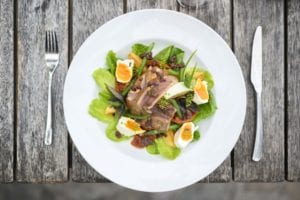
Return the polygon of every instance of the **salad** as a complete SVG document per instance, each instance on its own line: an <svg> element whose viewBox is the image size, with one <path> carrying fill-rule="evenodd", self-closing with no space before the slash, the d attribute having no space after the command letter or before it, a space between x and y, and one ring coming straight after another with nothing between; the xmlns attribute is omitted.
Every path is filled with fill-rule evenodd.
<svg viewBox="0 0 300 200"><path fill-rule="evenodd" d="M191 60L197 51L186 57L185 52L181 49L173 45L168 46L160 51L154 56L152 52L155 43L147 44L133 44L127 58L120 58L114 51L109 51L106 57L106 62L107 68L99 68L94 71L92 75L96 83L101 89L97 98L91 101L89 108L90 115L104 123L108 124L106 130L106 136L111 140L115 142L130 140L133 146L139 148L145 148L148 153L153 154L158 154L167 159L173 160L179 155L181 151L191 143L200 139L200 133L197 126L199 122L213 115L217 108L214 96L212 90L214 86L214 82L211 74L206 70L201 68L195 63L191 65Z"/></svg>

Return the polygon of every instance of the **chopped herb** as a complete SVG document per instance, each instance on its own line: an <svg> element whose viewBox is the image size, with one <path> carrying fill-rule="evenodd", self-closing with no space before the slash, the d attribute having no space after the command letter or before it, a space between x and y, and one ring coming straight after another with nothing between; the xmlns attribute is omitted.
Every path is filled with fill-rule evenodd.
<svg viewBox="0 0 300 200"><path fill-rule="evenodd" d="M160 109L165 110L167 107L168 109L168 107L170 104L170 102L166 99L164 97L160 99L157 104Z"/></svg>

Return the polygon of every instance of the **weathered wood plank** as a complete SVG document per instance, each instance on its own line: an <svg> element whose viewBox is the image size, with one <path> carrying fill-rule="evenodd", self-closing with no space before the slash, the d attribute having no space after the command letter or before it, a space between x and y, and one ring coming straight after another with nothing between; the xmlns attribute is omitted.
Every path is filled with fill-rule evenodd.
<svg viewBox="0 0 300 200"><path fill-rule="evenodd" d="M0 171L0 182L9 182L13 181L13 168L14 134L13 120L14 116L14 49L13 35L14 31L13 28L14 24L13 20L14 14L13 1L9 0L2 0L0 3Z"/></svg>
<svg viewBox="0 0 300 200"><path fill-rule="evenodd" d="M18 1L18 67L17 128L17 157L16 180L20 182L60 182L68 180L68 142L67 131L64 122L62 100L64 79L67 70L68 58L68 1L53 1L34 0L30 1ZM56 31L58 36L60 57L59 65L54 73L53 80L52 94L53 102L53 142L51 146L44 145L44 136L46 124L47 106L48 70L46 67L44 58L45 46L45 29L52 29Z"/></svg>
<svg viewBox="0 0 300 200"><path fill-rule="evenodd" d="M74 53L72 54L74 55L80 46L89 35L108 20L117 16L123 14L123 0L101 0L103 1L95 0L88 0L90 1L82 0L74 0L72 4L73 23L72 24L73 33L72 42L73 46L72 49ZM72 180L79 182L96 182L103 181L106 180L91 167L87 163L82 157L74 145L73 149L72 168Z"/></svg>
<svg viewBox="0 0 300 200"><path fill-rule="evenodd" d="M245 122L242 133L234 151L234 179L237 181L284 181L284 0L275 1L261 0L234 0L234 49L243 71L246 83L247 95L247 112ZM261 24L263 31L263 91L262 96L263 102L264 140L263 157L261 161L255 162L251 161L255 135L255 123L256 115L254 90L250 82L250 70L252 43L255 28Z"/></svg>
<svg viewBox="0 0 300 200"><path fill-rule="evenodd" d="M300 1L296 0L289 0L287 3L287 9L288 15L287 22L287 31L288 29L287 38L287 85L288 89L287 92L287 105L288 119L287 123L288 127L287 138L288 139L287 143L288 147L287 152L287 168L287 179L291 181L300 181L300 133L299 135L300 127L300 97L299 93L300 89L300 39Z"/></svg>
<svg viewBox="0 0 300 200"><path fill-rule="evenodd" d="M202 1L197 1L196 7L194 10L193 8L189 9L188 7L184 8L180 7L180 11L195 17L199 19L214 29L218 33L222 36L230 47L232 42L231 39L231 0L217 0L213 1L205 0ZM213 173L200 182L226 182L231 180L232 177L231 158L230 155L223 163L220 167L216 169Z"/></svg>
<svg viewBox="0 0 300 200"><path fill-rule="evenodd" d="M128 11L132 11L144 9L155 8L165 9L176 10L177 6L176 0L127 0L127 9Z"/></svg>

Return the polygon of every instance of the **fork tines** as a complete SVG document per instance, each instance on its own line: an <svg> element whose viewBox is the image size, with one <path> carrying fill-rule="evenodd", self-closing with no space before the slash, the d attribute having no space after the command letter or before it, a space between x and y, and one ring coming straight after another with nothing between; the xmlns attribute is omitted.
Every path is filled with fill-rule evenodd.
<svg viewBox="0 0 300 200"><path fill-rule="evenodd" d="M46 51L48 53L58 53L58 46L56 32L54 31L46 31L46 38L45 43L46 41L45 45Z"/></svg>

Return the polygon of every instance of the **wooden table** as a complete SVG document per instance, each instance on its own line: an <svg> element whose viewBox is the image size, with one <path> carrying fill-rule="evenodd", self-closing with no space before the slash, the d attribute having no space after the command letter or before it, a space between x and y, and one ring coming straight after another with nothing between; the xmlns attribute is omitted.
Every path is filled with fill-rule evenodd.
<svg viewBox="0 0 300 200"><path fill-rule="evenodd" d="M139 9L152 8L161 8L175 10L188 14L202 20L218 32L233 49L241 65L247 86L247 113L245 123L239 140L231 154L219 168L206 178L202 182L255 181L270 182L285 181L300 181L300 0L201 0L196 9L191 10L178 6L175 0L36 0L0 0L0 182L65 182L70 179L77 182L101 182L105 180L102 176L94 171L84 160L71 142L64 121L62 99L64 80L72 58L84 40L96 29L107 21L121 14ZM259 163L252 162L251 157L255 134L255 107L254 92L249 79L252 43L255 27L262 24L263 30L263 90L264 134L264 157ZM45 146L43 142L46 120L48 75L45 65L44 54L44 36L46 28L52 28L58 32L60 53L60 63L54 76L53 98L54 104L54 138L52 146Z"/></svg>

